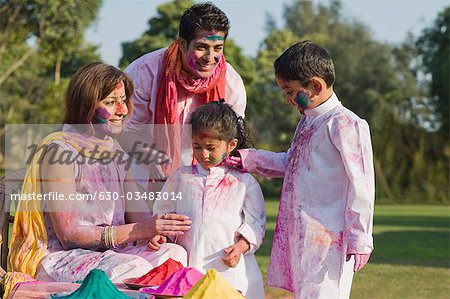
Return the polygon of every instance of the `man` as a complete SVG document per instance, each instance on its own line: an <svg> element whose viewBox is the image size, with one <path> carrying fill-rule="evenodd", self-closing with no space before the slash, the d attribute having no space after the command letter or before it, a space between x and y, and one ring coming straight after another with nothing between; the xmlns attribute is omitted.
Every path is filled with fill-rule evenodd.
<svg viewBox="0 0 450 299"><path fill-rule="evenodd" d="M225 42L230 26L229 21L225 13L211 3L209 2L194 5L186 10L180 21L179 38L168 47L151 52L139 58L130 64L125 70L134 82L135 92L133 97L135 110L127 124L124 135L121 139L122 144L129 152L135 142L129 140L141 140L139 148L144 151L161 150L170 157L172 163L163 165L164 175L168 175L180 165L189 165L192 161L192 153L189 128L183 125L188 123L190 113L197 107L208 102L223 98L227 103L231 105L237 114L244 116L246 104L246 94L242 79L232 66L226 62L223 51ZM159 191L159 186L146 186L147 182L157 181L160 176L149 176L149 168L140 167L136 179L145 189ZM148 161L158 164L155 158L149 158Z"/></svg>

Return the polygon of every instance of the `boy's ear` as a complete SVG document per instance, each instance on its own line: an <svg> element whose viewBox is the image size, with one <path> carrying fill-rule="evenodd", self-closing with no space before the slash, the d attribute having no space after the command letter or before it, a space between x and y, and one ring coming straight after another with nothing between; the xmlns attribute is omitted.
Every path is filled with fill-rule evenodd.
<svg viewBox="0 0 450 299"><path fill-rule="evenodd" d="M310 79L310 85L312 89L312 91L316 94L320 94L323 89L325 89L325 85L324 87L325 82L320 78L318 77L314 77Z"/></svg>
<svg viewBox="0 0 450 299"><path fill-rule="evenodd" d="M228 147L228 153L230 153L236 148L238 144L238 140L235 138L229 142Z"/></svg>

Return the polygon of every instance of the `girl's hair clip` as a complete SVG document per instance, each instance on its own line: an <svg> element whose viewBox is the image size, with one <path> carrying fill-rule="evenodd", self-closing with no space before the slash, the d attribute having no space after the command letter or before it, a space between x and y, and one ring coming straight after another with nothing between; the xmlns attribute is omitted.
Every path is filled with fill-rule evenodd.
<svg viewBox="0 0 450 299"><path fill-rule="evenodd" d="M226 102L225 101L222 97L221 99L215 102L219 105L220 105Z"/></svg>

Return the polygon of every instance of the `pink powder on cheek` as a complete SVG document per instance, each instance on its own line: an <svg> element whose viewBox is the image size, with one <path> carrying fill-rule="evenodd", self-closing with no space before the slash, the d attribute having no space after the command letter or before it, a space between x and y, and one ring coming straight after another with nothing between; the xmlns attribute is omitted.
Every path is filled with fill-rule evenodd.
<svg viewBox="0 0 450 299"><path fill-rule="evenodd" d="M111 115L107 110L107 109L103 107L100 107L95 110L94 118L93 122L96 123L106 123L111 116Z"/></svg>

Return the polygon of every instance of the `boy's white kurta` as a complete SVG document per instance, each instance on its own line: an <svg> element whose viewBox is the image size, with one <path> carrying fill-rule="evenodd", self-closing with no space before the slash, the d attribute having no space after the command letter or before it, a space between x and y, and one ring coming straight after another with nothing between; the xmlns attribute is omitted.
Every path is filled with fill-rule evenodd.
<svg viewBox="0 0 450 299"><path fill-rule="evenodd" d="M204 272L209 269L214 268L232 285L250 299L257 299L264 298L264 293L262 277L256 261L254 253L262 243L265 231L265 206L262 192L258 183L251 175L223 166L214 167L207 171L198 163L196 166L189 166L181 167L171 175L163 187L161 195L170 198L180 195L183 199L171 200L159 200L154 202L154 213L174 212L189 216L192 221L191 229L183 235L177 238L177 243L183 246L188 252L188 265ZM235 268L230 268L223 263L222 258L225 257L224 249L234 244L241 234L250 244L250 250L243 255Z"/></svg>
<svg viewBox="0 0 450 299"><path fill-rule="evenodd" d="M331 98L316 108L305 111L305 115L298 124L291 147L287 153L275 153L253 149L240 151L245 170L267 176L285 176L277 219L267 280L268 285L283 288L294 292L296 298L348 298L352 279L352 267L345 260L346 254L359 253L369 253L373 250L372 227L374 196L374 175L371 142L368 124L342 105L334 93Z"/></svg>

